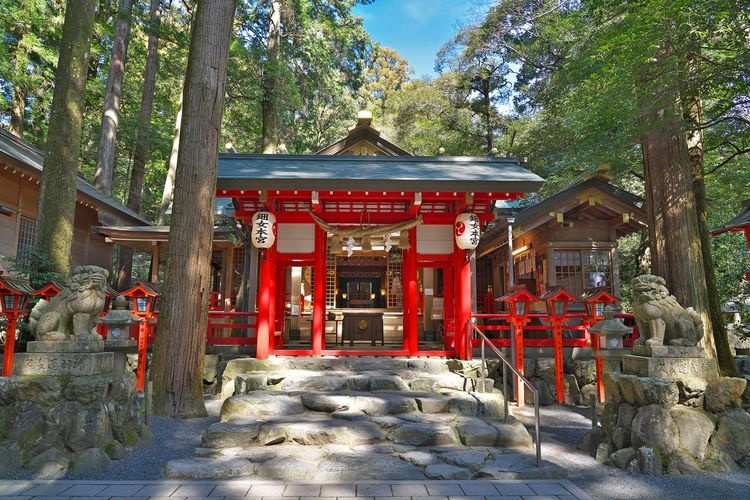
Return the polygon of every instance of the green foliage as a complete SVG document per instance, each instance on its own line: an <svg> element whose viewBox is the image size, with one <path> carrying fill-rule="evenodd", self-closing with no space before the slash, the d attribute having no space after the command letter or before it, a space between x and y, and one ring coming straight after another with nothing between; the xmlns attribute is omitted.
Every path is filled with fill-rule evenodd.
<svg viewBox="0 0 750 500"><path fill-rule="evenodd" d="M53 280L62 281L66 278L56 270L55 262L42 250L36 247L32 247L29 251L14 257L0 257L9 262L9 269L12 274L22 277L28 280L30 285L33 289L38 289Z"/></svg>

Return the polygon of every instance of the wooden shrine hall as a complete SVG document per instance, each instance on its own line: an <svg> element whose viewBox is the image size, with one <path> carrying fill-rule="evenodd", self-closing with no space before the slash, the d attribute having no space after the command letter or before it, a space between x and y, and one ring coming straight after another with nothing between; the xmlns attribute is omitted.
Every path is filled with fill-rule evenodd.
<svg viewBox="0 0 750 500"><path fill-rule="evenodd" d="M262 359L272 355L425 355L466 356L466 335L454 335L472 316L471 252L459 248L457 238L476 220L483 227L494 218L494 200L512 200L539 188L544 180L524 169L520 159L491 157L413 157L381 138L368 122L361 120L348 137L315 155L221 154L218 161L217 197L233 199L234 216L249 227L261 217L263 241L271 233L271 245L260 251L257 279L256 357ZM432 335L433 343L419 343L428 333Z"/></svg>

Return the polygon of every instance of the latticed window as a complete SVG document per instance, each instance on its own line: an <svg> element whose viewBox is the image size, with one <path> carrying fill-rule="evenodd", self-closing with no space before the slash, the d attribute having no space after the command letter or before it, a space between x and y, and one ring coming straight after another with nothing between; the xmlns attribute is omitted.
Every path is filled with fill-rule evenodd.
<svg viewBox="0 0 750 500"><path fill-rule="evenodd" d="M574 295L580 295L585 288L604 286L611 290L611 263L609 250L555 250L554 254L556 283Z"/></svg>
<svg viewBox="0 0 750 500"><path fill-rule="evenodd" d="M17 259L24 264L28 265L30 263L32 248L33 250L36 220L25 216L21 216L19 228L17 248Z"/></svg>

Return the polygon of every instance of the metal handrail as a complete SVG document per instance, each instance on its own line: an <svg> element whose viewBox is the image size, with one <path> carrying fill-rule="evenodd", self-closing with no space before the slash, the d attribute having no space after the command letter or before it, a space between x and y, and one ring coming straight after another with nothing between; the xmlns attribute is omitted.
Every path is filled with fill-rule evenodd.
<svg viewBox="0 0 750 500"><path fill-rule="evenodd" d="M503 381L504 419L507 423L509 412L509 401L507 383L507 369L509 368L531 391L533 395L534 405L535 437L537 467L541 467L540 417L539 394L538 390L523 374L518 371L473 322L467 321L468 326L467 333L468 337L467 344L471 346L472 331L476 333L482 341L480 345L481 353L481 370L482 390L486 391L486 382L487 368L485 356L485 343L496 354L503 364ZM517 400L517 405L521 405Z"/></svg>

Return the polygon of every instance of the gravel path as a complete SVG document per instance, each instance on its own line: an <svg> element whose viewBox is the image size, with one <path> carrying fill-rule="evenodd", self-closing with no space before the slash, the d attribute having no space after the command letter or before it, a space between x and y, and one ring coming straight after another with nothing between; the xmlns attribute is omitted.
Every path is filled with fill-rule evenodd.
<svg viewBox="0 0 750 500"><path fill-rule="evenodd" d="M630 474L617 468L599 464L595 459L586 454L575 449L575 445L579 438L591 428L590 410L586 408L574 408L557 406L541 407L542 458L555 464L569 471L568 479L595 499L701 499L722 498L729 500L750 499L750 470L734 473L709 473L687 476L665 476L659 477ZM514 415L525 424L533 424L533 407L525 407L521 409L514 409Z"/></svg>

